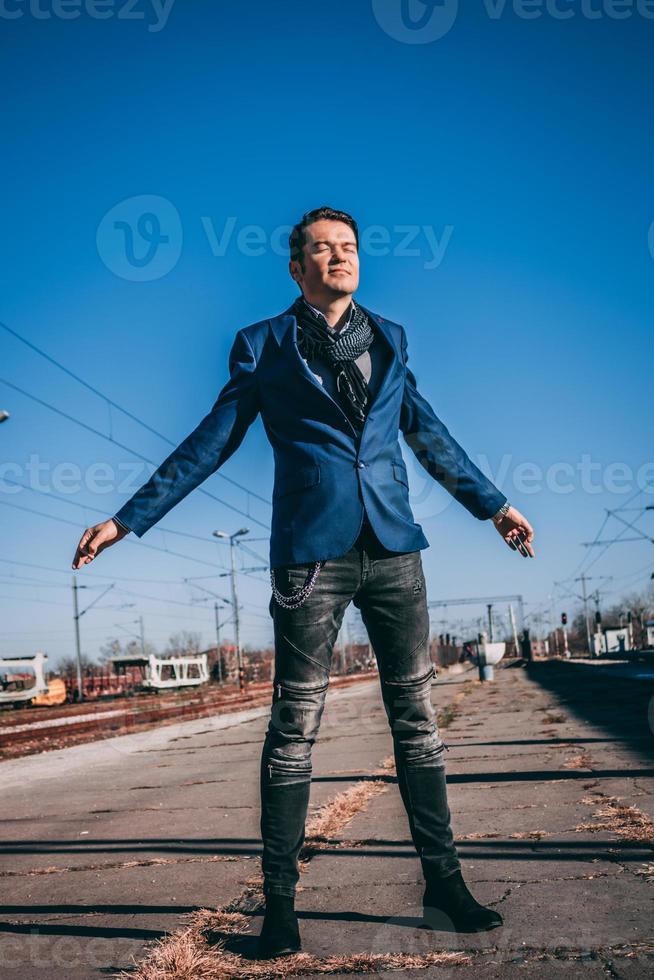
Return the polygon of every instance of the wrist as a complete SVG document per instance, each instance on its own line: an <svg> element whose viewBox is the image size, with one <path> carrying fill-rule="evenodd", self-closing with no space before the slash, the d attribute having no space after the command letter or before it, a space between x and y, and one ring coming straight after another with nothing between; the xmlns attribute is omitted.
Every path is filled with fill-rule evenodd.
<svg viewBox="0 0 654 980"><path fill-rule="evenodd" d="M129 533L131 529L124 525L115 515L111 519L119 530Z"/></svg>
<svg viewBox="0 0 654 980"><path fill-rule="evenodd" d="M511 506L507 500L492 517L492 521L496 524L502 521L508 512Z"/></svg>

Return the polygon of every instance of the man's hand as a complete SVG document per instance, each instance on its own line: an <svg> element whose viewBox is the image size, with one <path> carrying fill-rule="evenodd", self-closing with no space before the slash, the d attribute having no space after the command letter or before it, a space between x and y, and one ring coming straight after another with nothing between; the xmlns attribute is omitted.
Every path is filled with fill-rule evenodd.
<svg viewBox="0 0 654 980"><path fill-rule="evenodd" d="M536 557L531 543L534 536L533 529L527 520L515 507L511 506L506 515L493 522L498 532L512 550L516 550L524 557Z"/></svg>
<svg viewBox="0 0 654 980"><path fill-rule="evenodd" d="M113 518L85 530L79 542L72 564L72 569L77 569L93 560L101 551L125 537L129 532L119 527L113 520Z"/></svg>

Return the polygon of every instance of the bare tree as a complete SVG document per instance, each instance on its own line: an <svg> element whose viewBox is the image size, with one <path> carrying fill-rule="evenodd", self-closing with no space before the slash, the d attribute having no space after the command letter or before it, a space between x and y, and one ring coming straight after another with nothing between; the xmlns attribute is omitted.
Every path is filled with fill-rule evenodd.
<svg viewBox="0 0 654 980"><path fill-rule="evenodd" d="M77 670L77 658L74 656L60 658L58 665L58 669L62 674L75 673ZM80 658L81 662L82 670L96 665L95 661L87 655L82 653Z"/></svg>
<svg viewBox="0 0 654 980"><path fill-rule="evenodd" d="M190 655L196 655L200 652L201 644L201 634L193 631L183 630L179 632L171 635L163 654L164 657L168 657Z"/></svg>
<svg viewBox="0 0 654 980"><path fill-rule="evenodd" d="M120 656L123 652L123 648L120 640L113 638L101 646L99 652L98 659L101 664L107 664L114 657Z"/></svg>

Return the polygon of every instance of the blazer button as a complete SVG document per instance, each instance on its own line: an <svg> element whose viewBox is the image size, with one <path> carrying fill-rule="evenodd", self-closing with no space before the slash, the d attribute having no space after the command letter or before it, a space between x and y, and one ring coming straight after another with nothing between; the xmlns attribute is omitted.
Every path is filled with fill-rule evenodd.
<svg viewBox="0 0 654 980"><path fill-rule="evenodd" d="M356 463L356 467L359 469L364 469L366 464L363 461L359 460Z"/></svg>

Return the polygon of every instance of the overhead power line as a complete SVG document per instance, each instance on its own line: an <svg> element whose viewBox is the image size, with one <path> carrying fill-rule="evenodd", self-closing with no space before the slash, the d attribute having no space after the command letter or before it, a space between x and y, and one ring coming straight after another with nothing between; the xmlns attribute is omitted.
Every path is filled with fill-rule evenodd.
<svg viewBox="0 0 654 980"><path fill-rule="evenodd" d="M1 377L0 382L4 384L28 398L73 423L97 436L126 451L140 459L156 467L158 463L129 446L116 440L90 425L49 403L21 387ZM255 523L266 530L270 530L269 526L249 513L226 501L204 488L200 487L199 492Z"/></svg>
<svg viewBox="0 0 654 980"><path fill-rule="evenodd" d="M17 339L22 343L106 402L106 403L170 445L175 446L174 442L94 386L23 336L18 332L0 320L0 327ZM222 473L216 474L222 479L243 491L249 496L259 500L270 507L271 501Z"/></svg>
<svg viewBox="0 0 654 980"><path fill-rule="evenodd" d="M136 542L130 540L128 535L125 539L130 545L147 548L151 550L159 551L172 556L184 558L190 561L213 568L217 568L217 563L205 560L174 551L170 549L148 544L142 541ZM5 506L34 514L61 523L79 528L79 525L75 522L59 517L31 508L5 501L0 501L0 505ZM242 570L241 574L253 576Z"/></svg>
<svg viewBox="0 0 654 980"><path fill-rule="evenodd" d="M82 502L70 500L58 494L32 487L14 480L6 476L1 478L7 483L25 490L32 492L68 505L76 507L85 511L90 511L105 515L107 511ZM188 538L206 543L215 543L215 539L210 537L172 529L158 525L157 530L165 533ZM221 568L227 568L227 566L220 565Z"/></svg>

